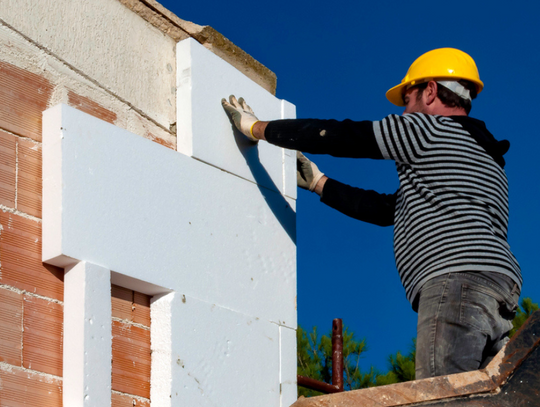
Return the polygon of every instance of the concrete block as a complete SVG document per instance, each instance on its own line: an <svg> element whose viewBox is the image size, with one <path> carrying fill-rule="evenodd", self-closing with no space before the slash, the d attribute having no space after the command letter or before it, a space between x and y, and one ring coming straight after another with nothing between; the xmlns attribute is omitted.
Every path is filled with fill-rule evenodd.
<svg viewBox="0 0 540 407"><path fill-rule="evenodd" d="M175 83L174 61L175 57L175 41L158 30L123 5L120 1L98 0L89 2L66 0L51 1L45 0L38 3L32 0L3 0L2 5L2 20L80 72L79 81L90 78L106 89L167 129L176 120L174 103ZM51 68L49 59L45 64L41 57L42 69L47 71ZM75 75L63 66L66 76Z"/></svg>
<svg viewBox="0 0 540 407"><path fill-rule="evenodd" d="M256 145L234 129L221 104L221 99L233 94L238 97L244 97L255 112L260 120L269 120L293 117L295 113L294 106L276 98L229 64L215 55L193 39L189 38L178 43L177 48L177 121L178 151L248 180L270 189L285 193L283 149L261 142ZM292 191L288 196L295 197Z"/></svg>
<svg viewBox="0 0 540 407"><path fill-rule="evenodd" d="M64 313L63 384L63 405L76 407L83 406L107 406L111 404L111 348L112 344L111 325L111 301L110 270L85 262L80 262L66 271L65 278Z"/></svg>
<svg viewBox="0 0 540 407"><path fill-rule="evenodd" d="M126 281L121 282L113 278L115 284L151 295L180 290L188 295L248 315L296 328L296 280L295 201L278 193L151 142L65 105L60 105L46 111L44 117L44 178L43 261L63 267L84 260L103 266Z"/></svg>

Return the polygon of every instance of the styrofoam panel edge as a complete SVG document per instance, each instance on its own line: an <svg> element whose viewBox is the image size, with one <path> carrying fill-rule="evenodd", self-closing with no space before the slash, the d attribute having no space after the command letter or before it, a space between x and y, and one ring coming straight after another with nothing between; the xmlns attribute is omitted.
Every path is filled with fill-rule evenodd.
<svg viewBox="0 0 540 407"><path fill-rule="evenodd" d="M297 190L296 167L296 150L283 149L283 176L284 194L293 199L297 199ZM281 100L281 119L296 119L296 106L293 104L285 100Z"/></svg>
<svg viewBox="0 0 540 407"><path fill-rule="evenodd" d="M62 243L62 185L57 182L62 179L62 140L63 136L62 121L62 117L63 105L58 105L44 111L42 124L43 128L43 140L42 153L43 157L42 172L43 181L42 188L43 199L42 210L42 217L43 221L42 230L42 261L62 267L76 264L77 261L73 262L63 256Z"/></svg>
<svg viewBox="0 0 540 407"><path fill-rule="evenodd" d="M67 406L100 405L110 405L111 401L112 347L111 296L110 271L102 267L83 261L68 269L65 275L63 370L63 404Z"/></svg>
<svg viewBox="0 0 540 407"><path fill-rule="evenodd" d="M172 323L171 319L172 311L172 304L176 293L170 293L165 295L156 295L151 301L151 350L152 354L151 363L151 380L150 393L151 405L155 407L171 407L171 385L173 380L172 371Z"/></svg>
<svg viewBox="0 0 540 407"><path fill-rule="evenodd" d="M111 271L111 283L117 285L121 286L125 288L139 292L147 295L154 296L171 293L174 289L160 286L155 284L113 271Z"/></svg>
<svg viewBox="0 0 540 407"><path fill-rule="evenodd" d="M297 352L296 329L293 329L281 326L279 336L280 334L280 407L288 407L297 400Z"/></svg>

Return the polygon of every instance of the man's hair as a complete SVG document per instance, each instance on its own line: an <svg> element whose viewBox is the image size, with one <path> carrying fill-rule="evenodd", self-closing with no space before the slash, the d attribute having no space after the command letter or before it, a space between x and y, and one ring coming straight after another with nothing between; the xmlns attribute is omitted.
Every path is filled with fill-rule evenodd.
<svg viewBox="0 0 540 407"><path fill-rule="evenodd" d="M444 86L437 83L437 96L445 106L450 107L460 107L465 109L467 115L470 113L472 106L471 100L466 100L467 99L462 98ZM475 99L477 96L477 89L474 83L464 80L457 81L463 86L470 91L471 99ZM421 99L424 89L426 89L428 82L425 82L415 86L419 89L417 95L417 100Z"/></svg>

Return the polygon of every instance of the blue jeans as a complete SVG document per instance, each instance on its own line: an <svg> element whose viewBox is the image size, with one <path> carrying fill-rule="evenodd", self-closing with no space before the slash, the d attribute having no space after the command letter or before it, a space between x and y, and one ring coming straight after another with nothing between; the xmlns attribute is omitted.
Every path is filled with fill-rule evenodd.
<svg viewBox="0 0 540 407"><path fill-rule="evenodd" d="M508 341L508 334L512 327L512 321L518 304L519 294L515 285L506 276L499 274L508 284L501 285L482 277L482 273L468 272L458 272L441 275L430 280L422 287L419 296L416 353L416 380L431 377L475 370L485 367L489 362Z"/></svg>

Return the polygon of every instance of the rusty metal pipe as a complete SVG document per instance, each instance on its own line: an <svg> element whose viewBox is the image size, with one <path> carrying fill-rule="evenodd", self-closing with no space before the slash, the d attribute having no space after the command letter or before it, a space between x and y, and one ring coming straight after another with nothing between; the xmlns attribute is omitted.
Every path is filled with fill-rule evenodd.
<svg viewBox="0 0 540 407"><path fill-rule="evenodd" d="M344 391L343 366L344 368L343 351L343 327L341 319L334 319L332 326L332 384L330 384L303 376L297 375L297 385L325 393L335 393Z"/></svg>
<svg viewBox="0 0 540 407"><path fill-rule="evenodd" d="M333 320L332 331L332 385L336 386L340 391L344 391L344 382L343 373L344 369L343 348L343 329L342 320L338 318Z"/></svg>
<svg viewBox="0 0 540 407"><path fill-rule="evenodd" d="M297 380L298 385L307 388L321 392L326 394L333 393L341 392L341 390L336 386L317 380L309 378L304 376L298 375Z"/></svg>

